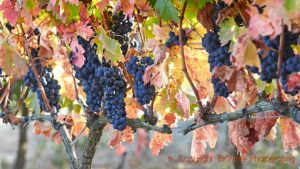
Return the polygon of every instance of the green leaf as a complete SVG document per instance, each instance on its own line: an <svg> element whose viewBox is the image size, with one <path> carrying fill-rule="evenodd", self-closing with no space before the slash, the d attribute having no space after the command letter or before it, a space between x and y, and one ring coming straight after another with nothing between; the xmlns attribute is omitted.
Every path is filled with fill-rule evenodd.
<svg viewBox="0 0 300 169"><path fill-rule="evenodd" d="M300 1L298 0L285 0L284 2L284 6L286 10L286 11L291 12L298 12L300 9Z"/></svg>
<svg viewBox="0 0 300 169"><path fill-rule="evenodd" d="M218 33L221 44L224 45L228 43L228 41L235 39L237 37L242 34L246 32L248 30L244 27L241 27L237 26L235 22L233 17L231 17L229 18L223 22L219 24L220 28L221 28L219 32Z"/></svg>
<svg viewBox="0 0 300 169"><path fill-rule="evenodd" d="M166 0L157 0L154 7L157 11L158 9L160 13L160 17L161 15L162 19L167 20L173 20L177 22L179 21L179 19L178 14L176 9L171 2L172 1Z"/></svg>
<svg viewBox="0 0 300 169"><path fill-rule="evenodd" d="M39 101L38 102L37 94L34 92L30 91L28 94L28 97L24 100L25 104L25 106L30 110L28 111L32 111L38 113L40 112L40 108Z"/></svg>
<svg viewBox="0 0 300 169"><path fill-rule="evenodd" d="M65 14L64 14L67 18L66 17L66 22L69 23L73 21L74 20L80 19L79 18L79 7L73 4L67 3L65 5Z"/></svg>
<svg viewBox="0 0 300 169"><path fill-rule="evenodd" d="M213 0L187 0L187 4L188 6L192 6L196 8L198 10L203 8L206 4L211 2L212 4L213 2ZM196 11L195 11L196 13L198 12Z"/></svg>
<svg viewBox="0 0 300 169"><path fill-rule="evenodd" d="M95 43L96 43L98 47L97 52L98 55L102 57L102 52L104 49L104 55L106 59L109 59L113 61L119 61L123 56L121 51L121 47L118 41L110 38L110 37L107 36L105 31L101 26L100 30L101 31L96 33L98 33L98 37L96 38Z"/></svg>

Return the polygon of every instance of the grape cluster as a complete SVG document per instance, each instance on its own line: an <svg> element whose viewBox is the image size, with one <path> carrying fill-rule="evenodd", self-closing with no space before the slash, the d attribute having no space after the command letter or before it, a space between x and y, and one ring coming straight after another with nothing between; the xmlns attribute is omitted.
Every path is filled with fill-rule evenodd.
<svg viewBox="0 0 300 169"><path fill-rule="evenodd" d="M135 57L131 57L129 62L126 64L126 68L129 73L134 77L133 88L135 96L136 97L138 102L142 105L150 103L150 102L153 98L155 94L155 87L149 83L145 84L144 83L143 76L147 67L154 64L154 60L149 57L145 57L140 60L139 59L138 57L134 56Z"/></svg>
<svg viewBox="0 0 300 169"><path fill-rule="evenodd" d="M278 53L275 51L279 51L280 38L279 34L277 37L271 40L269 36L263 37L263 41L267 47L274 49L275 50L270 50L266 56L267 57L262 58L262 51L259 52L259 54L261 62L261 66L262 70L261 69L260 76L261 80L271 84L272 80L277 78ZM291 47L292 44L296 44L299 34L294 34L288 31L285 31L285 39L284 54L285 58L287 58L294 55L293 49Z"/></svg>
<svg viewBox="0 0 300 169"><path fill-rule="evenodd" d="M169 38L166 40L165 45L166 47L171 48L176 45L179 46L180 44L179 35L175 35L175 32L171 31L170 33L169 31ZM188 37L186 35L186 31L184 30L182 30L182 35L184 38L183 40L185 45L186 41L187 43Z"/></svg>
<svg viewBox="0 0 300 169"><path fill-rule="evenodd" d="M231 66L232 64L230 61L230 55L229 48L230 42L222 47L217 34L213 32L207 32L202 40L202 44L204 48L205 48L209 55L208 61L210 65L210 71L212 72L213 68L217 66L217 67L224 66ZM212 82L214 87L214 91L217 95L225 97L228 97L229 94L228 89L225 83L226 82L220 82L222 81L218 78L212 78L211 82Z"/></svg>
<svg viewBox="0 0 300 169"><path fill-rule="evenodd" d="M60 85L59 85L57 80L55 80L52 71L52 69L47 67L42 67L41 62L37 59L35 59L35 66L39 75L40 75L40 81L43 86L45 92L51 107L55 107L57 111L62 107L59 103L60 95L59 96ZM42 111L47 111L47 109L43 100L40 88L38 86L37 80L34 74L33 69L32 67L29 67L29 72L25 75L24 80L24 84L29 87L30 86L32 91L37 93L38 98L40 106ZM31 53L33 58L37 58L37 55L38 51L34 49L33 48Z"/></svg>
<svg viewBox="0 0 300 169"><path fill-rule="evenodd" d="M103 87L99 82L99 80L96 76L96 70L101 64L96 53L96 46L94 45L92 46L89 41L87 41L81 37L79 35L77 38L80 45L85 49L84 56L86 60L85 61L84 65L80 68L76 66L74 66L75 73L75 77L80 80L81 83L83 87L83 89L86 94L86 103L89 107L91 111L95 112L99 112L101 107L101 100L104 94ZM71 63L74 58L75 57L73 52L71 52L69 56Z"/></svg>
<svg viewBox="0 0 300 169"><path fill-rule="evenodd" d="M294 96L299 92L300 88L300 87L297 87L289 91L287 88L286 84L288 79L288 76L293 73L300 72L300 56L296 56L290 57L282 64L281 71L281 79L280 79L284 89L285 93L290 94L293 96Z"/></svg>
<svg viewBox="0 0 300 169"><path fill-rule="evenodd" d="M115 129L120 130L124 130L127 124L127 120L126 116L124 99L126 95L126 84L122 74L118 68L112 65L104 59L100 62L96 53L96 46L94 45L92 46L89 41L84 40L83 38L78 36L77 38L80 45L85 49L84 56L86 60L83 66L79 68L74 65L75 73L75 77L80 80L87 98L86 103L89 107L91 111L96 112L103 110L107 117L112 120L112 124ZM75 56L72 51L69 56L71 63Z"/></svg>
<svg viewBox="0 0 300 169"><path fill-rule="evenodd" d="M104 112L107 116L108 118L112 120L112 124L114 128L121 131L125 129L127 122L124 99L126 95L126 84L122 74L118 68L114 66L110 67L101 66L97 68L96 72L96 76L99 80L99 81L104 88L103 106Z"/></svg>
<svg viewBox="0 0 300 169"><path fill-rule="evenodd" d="M132 30L132 28L131 28L133 24L132 23L127 17L125 20L125 14L121 11L114 13L113 15L112 12L107 13L111 16L109 27L112 32L111 31L111 36L121 44L121 46L122 54L125 55L129 47L129 35L128 35Z"/></svg>

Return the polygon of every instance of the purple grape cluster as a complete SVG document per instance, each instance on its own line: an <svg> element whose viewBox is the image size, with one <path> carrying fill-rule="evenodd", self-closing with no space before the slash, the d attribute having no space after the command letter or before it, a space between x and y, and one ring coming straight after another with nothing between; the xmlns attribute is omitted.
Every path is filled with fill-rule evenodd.
<svg viewBox="0 0 300 169"><path fill-rule="evenodd" d="M261 62L261 69L260 76L261 80L267 82L267 83L271 83L273 79L277 79L277 71L278 57L278 53L279 49L280 39L280 35L277 36L277 37L271 40L269 36L263 37L263 41L267 47L268 47L274 50L270 50L266 56L267 57L262 58L262 51L259 52L259 54ZM294 56L294 53L292 48L291 47L292 44L296 44L299 36L299 34L293 34L292 32L286 31L285 32L284 55L285 59L289 58L290 56Z"/></svg>
<svg viewBox="0 0 300 169"><path fill-rule="evenodd" d="M297 56L290 57L282 64L281 71L281 80L280 78L285 93L290 94L293 96L294 96L299 92L300 88L300 87L297 87L289 91L286 84L288 79L288 76L293 73L300 72L300 56L296 55Z"/></svg>
<svg viewBox="0 0 300 169"><path fill-rule="evenodd" d="M96 49L97 49L95 45L91 46L90 41L86 41L86 40L79 36L77 38L80 45L85 49L84 56L86 60L85 61L84 65L80 68L75 65L74 64L75 76L78 80L79 79L83 87L83 89L86 94L86 103L89 107L90 110L94 112L99 112L101 107L101 100L104 94L103 87L102 85L98 83L99 81L95 74L96 70L101 64L96 53ZM76 57L72 51L69 56L71 64L74 57Z"/></svg>
<svg viewBox="0 0 300 169"><path fill-rule="evenodd" d="M59 91L61 87L58 83L58 81L54 79L53 72L52 74L52 69L47 67L42 67L41 63L39 59L35 59L35 66L39 75L40 75L40 81L43 86L45 92L50 105L53 109L54 106L58 112L61 107L59 103L60 96ZM24 82L25 86L31 87L32 92L37 92L37 94L40 106L42 111L47 111L47 109L44 102L42 98L42 95L39 87L38 86L37 80L34 74L32 67L30 65L28 73L26 74L24 78ZM31 53L33 58L37 58L38 56L38 50L34 49L32 49Z"/></svg>
<svg viewBox="0 0 300 169"><path fill-rule="evenodd" d="M128 33L129 34L132 30L132 28L131 28L133 24L127 17L125 20L125 14L121 11L114 13L113 15L112 12L107 13L111 16L111 21L109 25L109 27L112 32L111 31L111 36L121 44L121 46L122 54L125 55L129 47L129 42L130 42Z"/></svg>
<svg viewBox="0 0 300 169"><path fill-rule="evenodd" d="M150 102L153 98L155 94L155 87L149 83L145 84L144 83L143 76L147 67L154 64L154 62L152 58L150 57L145 57L140 60L139 59L138 57L134 56L135 57L131 57L129 62L126 64L126 68L129 73L133 76L134 80L133 88L135 96L137 100L141 105L147 104L151 103Z"/></svg>
<svg viewBox="0 0 300 169"><path fill-rule="evenodd" d="M124 79L122 74L118 68L114 66L110 67L101 66L97 68L96 72L96 76L99 80L99 82L103 87L104 85L104 95L102 103L103 105L104 112L107 116L108 118L112 120L112 124L114 128L121 131L125 129L127 125L127 119L126 115L124 98L126 97L126 83Z"/></svg>
<svg viewBox="0 0 300 169"><path fill-rule="evenodd" d="M96 53L96 46L90 44L90 41L87 41L80 37L78 37L78 42L85 50L84 56L86 60L83 66L79 68L74 65L75 73L75 77L80 80L87 97L86 103L91 111L96 112L103 110L107 117L112 120L112 124L114 128L121 131L125 129L127 125L127 122L124 99L126 95L126 84L122 74L118 68L112 65L104 59L100 62ZM70 62L75 57L71 51L70 56Z"/></svg>
<svg viewBox="0 0 300 169"><path fill-rule="evenodd" d="M171 31L170 33L169 31L169 38L166 40L165 45L166 47L171 48L176 45L179 46L180 44L179 35L175 35L175 32ZM188 37L186 35L186 31L184 30L182 30L182 34L184 38L183 40L185 45L186 41L187 43Z"/></svg>
<svg viewBox="0 0 300 169"><path fill-rule="evenodd" d="M215 67L226 66L231 66L232 64L230 61L230 54L229 50L230 42L223 46L222 47L217 34L218 33L211 32L207 32L202 40L202 46L205 48L209 55L208 61L210 65L210 69L211 73L212 71ZM212 78L211 82L213 83L214 88L214 92L219 96L227 97L229 96L228 87L227 87L225 82L220 82L222 81L218 78Z"/></svg>

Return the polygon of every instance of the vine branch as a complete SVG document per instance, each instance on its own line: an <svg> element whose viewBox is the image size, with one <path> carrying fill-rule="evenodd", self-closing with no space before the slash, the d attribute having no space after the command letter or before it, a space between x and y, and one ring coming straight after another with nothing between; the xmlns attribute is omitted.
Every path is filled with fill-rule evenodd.
<svg viewBox="0 0 300 169"><path fill-rule="evenodd" d="M186 65L186 62L184 54L184 48L183 46L184 44L182 30L182 23L184 18L184 14L186 9L187 3L187 1L185 0L183 5L182 10L180 17L179 24L179 33L180 47L180 51L182 58L182 70L184 73L196 97L197 103L200 110L200 115L201 117L204 111L204 108L201 101L196 88L191 78L188 73Z"/></svg>

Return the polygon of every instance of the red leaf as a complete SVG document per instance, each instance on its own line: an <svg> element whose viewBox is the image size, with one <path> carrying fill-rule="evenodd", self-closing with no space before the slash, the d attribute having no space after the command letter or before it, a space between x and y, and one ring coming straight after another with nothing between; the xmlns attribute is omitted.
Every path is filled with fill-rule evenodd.
<svg viewBox="0 0 300 169"><path fill-rule="evenodd" d="M229 125L228 134L229 132L229 137L231 141L237 148L240 153L243 160L252 148L256 141L257 143L258 139L258 138L254 129L252 128L249 129L249 124L247 124L248 122L244 120L237 120L235 121L229 122L228 127Z"/></svg>
<svg viewBox="0 0 300 169"><path fill-rule="evenodd" d="M118 156L119 156L123 155L126 151L126 147L124 145L120 144L121 145L117 145L115 148L115 151Z"/></svg>
<svg viewBox="0 0 300 169"><path fill-rule="evenodd" d="M157 132L154 132L153 136L152 137L151 141L149 145L151 151L153 155L157 156L159 154L160 150L164 148L164 146L165 146L172 142L172 135L170 134L165 134Z"/></svg>
<svg viewBox="0 0 300 169"><path fill-rule="evenodd" d="M300 86L300 74L299 72L297 73L292 73L292 74L288 76L288 80L286 84L288 90L291 90L299 86Z"/></svg>
<svg viewBox="0 0 300 169"><path fill-rule="evenodd" d="M73 57L72 63L78 67L80 68L84 65L85 59L84 55L83 55L85 51L83 48L78 42L77 38L73 38L73 39L70 46L72 50L74 58Z"/></svg>
<svg viewBox="0 0 300 169"><path fill-rule="evenodd" d="M78 26L78 29L77 34L83 38L88 41L92 36L93 36L94 32L91 27L86 25L85 23L81 22L80 22Z"/></svg>
<svg viewBox="0 0 300 169"><path fill-rule="evenodd" d="M109 0L100 0L97 4L98 8L100 11L101 12L103 12L109 4Z"/></svg>
<svg viewBox="0 0 300 169"><path fill-rule="evenodd" d="M15 25L18 19L20 12L15 11L15 2L17 1L13 0L3 0L1 5L0 6L0 11L4 12L3 13L3 15L12 26L16 26Z"/></svg>
<svg viewBox="0 0 300 169"><path fill-rule="evenodd" d="M123 11L126 15L127 17L128 15L130 19L132 16L132 15L134 8L134 4L133 0L120 0L121 4L121 9L122 7Z"/></svg>
<svg viewBox="0 0 300 169"><path fill-rule="evenodd" d="M255 129L258 133L258 136L261 137L266 137L270 132L272 128L275 125L278 118L269 118L266 116L276 116L280 115L276 112L270 112L272 113L267 113L261 114L263 113L257 113L256 116L257 118L255 120Z"/></svg>
<svg viewBox="0 0 300 169"><path fill-rule="evenodd" d="M169 113L165 115L164 118L164 119L168 126L171 126L174 122L175 124L176 118L176 117L174 113Z"/></svg>
<svg viewBox="0 0 300 169"><path fill-rule="evenodd" d="M292 150L299 146L300 146L300 135L299 131L300 129L300 125L294 122L290 119L286 119L280 118L279 125L280 125L280 129L282 138L281 138L282 140L284 151Z"/></svg>
<svg viewBox="0 0 300 169"><path fill-rule="evenodd" d="M200 157L205 154L206 144L207 141L209 145L212 148L214 148L216 144L217 140L217 133L216 126L214 125L208 125L203 127L202 127L193 131L193 138L191 148L191 156L195 158Z"/></svg>

